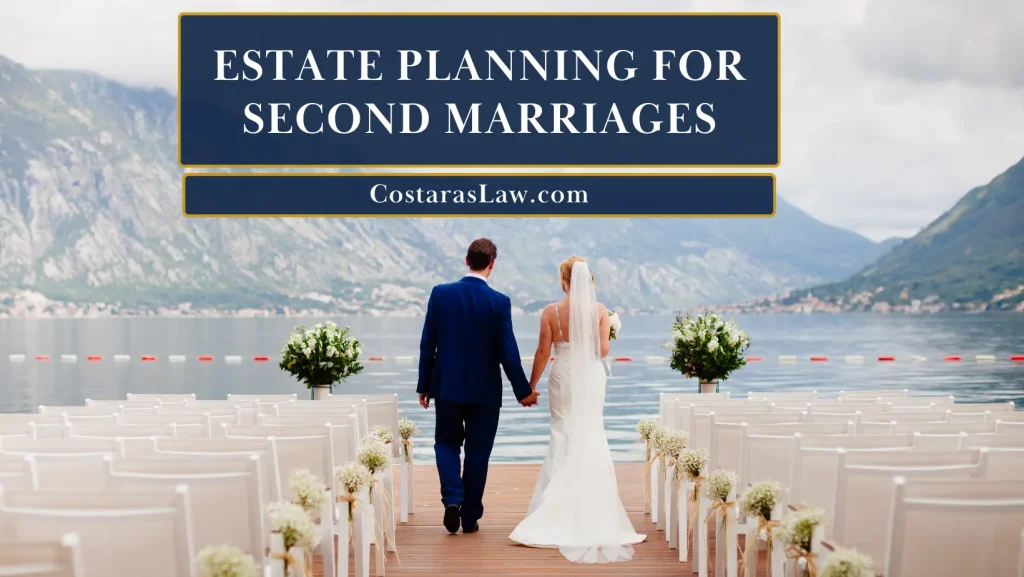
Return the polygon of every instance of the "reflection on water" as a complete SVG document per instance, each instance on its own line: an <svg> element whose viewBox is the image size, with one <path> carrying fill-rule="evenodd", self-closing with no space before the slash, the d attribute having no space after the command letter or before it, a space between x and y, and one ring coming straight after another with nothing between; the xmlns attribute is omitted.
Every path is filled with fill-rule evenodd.
<svg viewBox="0 0 1024 577"><path fill-rule="evenodd" d="M41 404L82 404L86 398L123 398L126 392L195 392L199 398L223 398L227 393L306 392L277 368L275 359L286 335L296 323L296 319L1 319L0 324L0 412L29 411ZM736 318L752 337L751 355L763 356L765 362L749 364L722 386L737 395L752 391L815 389L823 393L856 388L909 388L917 394L954 395L962 402L1012 401L1024 406L1024 363L1009 363L1010 354L1024 354L1024 320L1020 315L896 316L858 315L763 315ZM657 413L658 393L696 390L696 385L669 370L667 363L647 364L645 356L667 354L662 348L671 318L663 317L626 318L621 338L613 344L613 355L634 357L633 363L616 363L607 389L606 422L609 439L618 460L639 458L634 427L638 417ZM385 362L367 362L364 372L343 385L343 391L398 393L402 412L417 421L423 432L417 447L418 459L432 460L433 413L418 406L415 393L416 362L399 362L393 357L417 354L421 320L356 317L332 319L341 324L350 324L366 346L367 354L387 356ZM540 460L547 443L546 382L541 381L541 405L527 410L517 405L508 387L493 459L497 461ZM536 346L536 317L515 319L522 355L532 355ZM995 354L996 362L974 362L974 354ZM844 355L864 355L862 364L843 363ZM963 363L942 362L943 355L962 354ZM77 363L60 362L60 354L78 354ZM168 363L168 355L186 355L186 363ZM778 355L796 355L797 363L779 363ZM114 354L132 355L129 363L114 363ZM829 356L828 363L809 363L811 355ZM894 364L874 361L879 355L895 355ZM241 355L241 364L224 363L226 355ZM272 362L253 363L253 355L270 355ZM9 354L26 354L25 362L9 362ZM157 363L140 363L141 355L157 355ZM213 355L213 363L197 363L198 355ZM103 355L103 362L86 362L86 355ZM50 362L33 361L36 354L50 355ZM926 361L910 362L912 355L924 356Z"/></svg>

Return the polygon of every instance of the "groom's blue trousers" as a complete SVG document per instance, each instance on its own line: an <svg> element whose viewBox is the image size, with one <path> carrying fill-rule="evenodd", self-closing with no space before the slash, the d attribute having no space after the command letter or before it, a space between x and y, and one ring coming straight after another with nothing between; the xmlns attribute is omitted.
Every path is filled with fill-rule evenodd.
<svg viewBox="0 0 1024 577"><path fill-rule="evenodd" d="M482 499L486 482L489 458L492 450L499 420L499 407L448 402L435 399L435 452L441 487L442 501L445 506L456 505L461 507L461 518L463 526L472 526L483 514ZM465 460L461 462L461 449L465 442Z"/></svg>

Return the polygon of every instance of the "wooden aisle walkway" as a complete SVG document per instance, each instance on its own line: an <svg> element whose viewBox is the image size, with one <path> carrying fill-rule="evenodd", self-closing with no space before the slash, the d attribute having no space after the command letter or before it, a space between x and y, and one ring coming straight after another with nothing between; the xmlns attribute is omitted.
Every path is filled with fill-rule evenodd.
<svg viewBox="0 0 1024 577"><path fill-rule="evenodd" d="M611 575L627 577L691 576L690 564L678 562L678 551L669 549L663 532L658 532L643 511L643 463L619 463L616 467L621 497L636 531L647 536L647 541L636 546L633 561L625 563L581 565L567 562L557 550L528 548L512 543L507 537L526 513L539 469L538 464L493 464L490 468L484 502L485 510L479 533L450 535L443 527L438 478L435 467L425 464L415 466L416 488L416 507L407 524L397 525L396 538L401 565L393 553L387 556L386 577L425 576L476 577L561 576L577 575L584 576Z"/></svg>

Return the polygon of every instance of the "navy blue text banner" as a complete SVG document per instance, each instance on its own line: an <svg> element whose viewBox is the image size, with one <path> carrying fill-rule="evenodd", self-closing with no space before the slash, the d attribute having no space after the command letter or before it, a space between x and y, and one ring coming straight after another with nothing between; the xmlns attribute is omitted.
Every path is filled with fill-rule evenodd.
<svg viewBox="0 0 1024 577"><path fill-rule="evenodd" d="M717 216L771 217L775 211L775 180L773 175L650 174L614 175L525 174L467 174L463 175L372 173L262 174L254 173L185 174L183 185L183 211L186 216L272 217L277 216L391 216L528 216L632 216L636 217Z"/></svg>
<svg viewBox="0 0 1024 577"><path fill-rule="evenodd" d="M182 14L179 20L179 163L183 166L236 167L278 166L389 167L530 166L661 166L778 166L780 162L780 20L778 14L663 14Z"/></svg>

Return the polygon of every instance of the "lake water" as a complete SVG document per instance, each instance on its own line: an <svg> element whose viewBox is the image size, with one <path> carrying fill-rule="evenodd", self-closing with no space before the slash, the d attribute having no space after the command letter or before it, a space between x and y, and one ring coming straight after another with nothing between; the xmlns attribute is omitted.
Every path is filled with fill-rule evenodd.
<svg viewBox="0 0 1024 577"><path fill-rule="evenodd" d="M228 393L295 392L306 395L305 389L276 367L281 343L296 324L313 324L311 319L0 319L0 412L29 412L41 404L82 404L86 398L104 399L123 398L127 392L195 392L199 398L222 399ZM753 391L813 389L823 393L856 388L908 388L920 395L955 395L960 402L1012 401L1024 406L1024 363L1010 363L1010 354L1024 354L1024 316L1007 314L940 316L824 315L750 315L735 318L752 337L751 355L765 358L740 370L721 387L737 395ZM646 356L667 356L661 345L666 340L671 317L624 317L623 335L613 343L613 356L632 356L633 363L615 362L607 391L606 426L617 460L637 459L635 424L640 416L656 415L659 392L695 391L696 383L672 372L666 363L647 363ZM417 421L423 431L417 446L418 460L432 461L433 412L417 406L415 388L417 374L415 362L400 362L394 357L417 354L421 319L354 317L331 319L342 325L351 325L365 345L367 355L387 357L383 362L365 362L365 370L340 387L342 392L393 392L399 395L402 413ZM545 380L541 380L541 405L527 410L517 406L508 387L493 458L498 462L541 460L546 446L548 419ZM538 317L522 317L514 320L522 356L534 355ZM844 363L845 355L864 355L864 363ZM974 361L975 354L995 354L995 362ZM963 355L962 363L942 362L945 355ZM779 355L796 355L796 363L779 362ZM829 356L829 362L808 362L811 355ZM169 355L185 355L184 363L169 363ZM116 354L131 355L128 363L113 362ZM879 355L895 355L896 362L877 362ZM77 362L61 362L61 354L77 355ZM198 355L213 355L214 362L197 363ZM25 354L24 362L9 361L10 354ZM228 355L241 356L240 364L224 362ZM141 355L156 355L157 362L141 362ZM256 355L269 355L271 362L253 362ZM102 355L103 361L87 362L87 355ZM50 355L48 362L34 360L37 355ZM910 361L913 355L924 357L923 361Z"/></svg>

